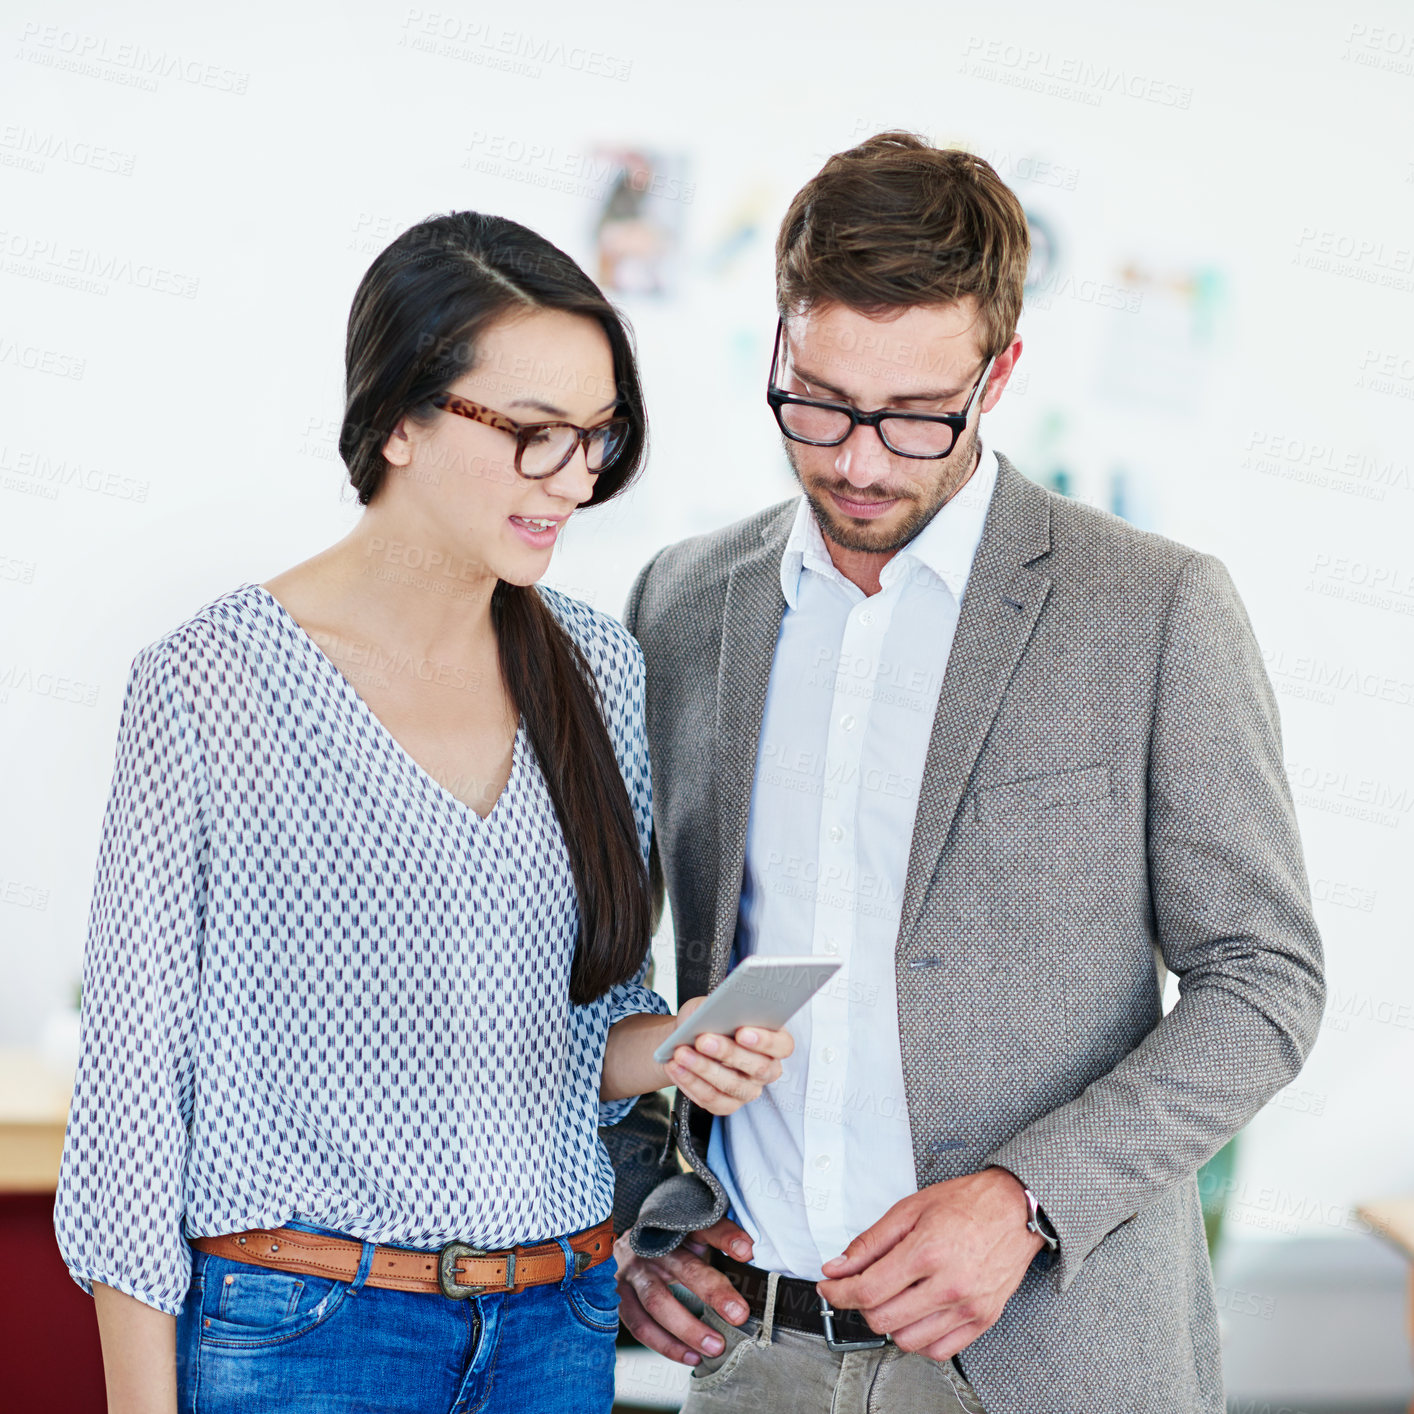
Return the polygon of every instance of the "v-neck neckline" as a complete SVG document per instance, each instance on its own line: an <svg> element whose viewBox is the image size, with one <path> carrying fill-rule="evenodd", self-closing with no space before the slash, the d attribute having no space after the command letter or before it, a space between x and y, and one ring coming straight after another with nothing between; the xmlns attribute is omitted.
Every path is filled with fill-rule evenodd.
<svg viewBox="0 0 1414 1414"><path fill-rule="evenodd" d="M485 817L441 784L403 745L372 709L350 680L281 602L259 582L251 581L242 588L257 590L322 665L324 670L336 679L341 691L377 736L381 737L409 766L418 779L481 827L491 826L517 782L524 756L525 724L523 715L519 714L512 746L512 765L506 782Z"/></svg>

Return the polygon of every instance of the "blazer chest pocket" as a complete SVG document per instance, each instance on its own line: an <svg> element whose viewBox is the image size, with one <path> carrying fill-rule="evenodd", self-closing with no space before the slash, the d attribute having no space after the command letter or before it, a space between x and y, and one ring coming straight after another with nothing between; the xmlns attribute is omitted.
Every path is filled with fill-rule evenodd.
<svg viewBox="0 0 1414 1414"><path fill-rule="evenodd" d="M1112 772L1108 764L1099 765L1050 773L977 788L973 791L974 817L979 822L1019 815L1033 815L1064 805L1107 798L1113 795Z"/></svg>

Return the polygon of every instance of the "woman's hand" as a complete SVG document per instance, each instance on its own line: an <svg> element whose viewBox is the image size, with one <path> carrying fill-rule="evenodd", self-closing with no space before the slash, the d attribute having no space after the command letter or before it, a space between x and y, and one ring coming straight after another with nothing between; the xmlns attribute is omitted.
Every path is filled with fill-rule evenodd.
<svg viewBox="0 0 1414 1414"><path fill-rule="evenodd" d="M671 1083L713 1114L728 1115L759 1095L763 1087L782 1075L781 1060L793 1053L794 1043L788 1031L754 1027L739 1028L732 1037L706 1032L691 1045L678 1045L666 1066L653 1059L653 1052L706 998L697 996L683 1005L678 1017L644 1012L622 1018L609 1029L601 1074L600 1099L606 1102L647 1093Z"/></svg>
<svg viewBox="0 0 1414 1414"><path fill-rule="evenodd" d="M795 1042L788 1031L754 1027L740 1027L732 1037L706 1032L691 1045L678 1045L665 1068L669 1081L710 1113L727 1116L759 1096L765 1086L782 1076L781 1061L793 1052ZM672 1019L673 1028L701 1005L706 997L693 998L683 1005L677 1017Z"/></svg>

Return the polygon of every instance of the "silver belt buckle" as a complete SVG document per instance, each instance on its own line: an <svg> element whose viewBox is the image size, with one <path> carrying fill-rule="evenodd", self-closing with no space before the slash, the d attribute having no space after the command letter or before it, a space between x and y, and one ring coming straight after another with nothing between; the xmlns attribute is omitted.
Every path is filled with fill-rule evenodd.
<svg viewBox="0 0 1414 1414"><path fill-rule="evenodd" d="M882 1348L889 1341L887 1334L881 1336L877 1335L865 1339L836 1341L834 1333L834 1320L835 1313L824 1296L817 1293L820 1304L820 1311L827 1348L832 1352L837 1353L859 1350Z"/></svg>
<svg viewBox="0 0 1414 1414"><path fill-rule="evenodd" d="M489 1287L485 1285L462 1284L457 1281L457 1263L461 1258L488 1256L489 1251L455 1241L446 1244L438 1253L437 1268L438 1284L443 1294L452 1300L462 1300L483 1294L489 1290L496 1291L509 1290L515 1283L515 1257L513 1251L507 1251L507 1270L505 1286Z"/></svg>

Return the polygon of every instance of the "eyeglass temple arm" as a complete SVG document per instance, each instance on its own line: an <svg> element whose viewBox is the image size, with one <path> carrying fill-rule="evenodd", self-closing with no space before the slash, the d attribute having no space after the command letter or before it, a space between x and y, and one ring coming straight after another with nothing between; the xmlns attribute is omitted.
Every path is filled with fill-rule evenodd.
<svg viewBox="0 0 1414 1414"><path fill-rule="evenodd" d="M773 344L773 351L768 380L768 388L776 387L775 376L777 371L784 323L783 317L779 313ZM990 374L999 356L994 354L987 361L980 379L974 390L974 396L980 391L983 401L985 401L986 388L990 378ZM967 411L970 411L970 399Z"/></svg>
<svg viewBox="0 0 1414 1414"><path fill-rule="evenodd" d="M985 401L987 387L990 379L990 374L998 356L994 355L988 359L975 390L974 396L979 395L979 421L982 414L982 405Z"/></svg>
<svg viewBox="0 0 1414 1414"><path fill-rule="evenodd" d="M964 417L969 415L972 400L980 395L978 419L979 424L991 372L999 355L992 355L988 360L964 412ZM768 391L777 387L776 376L783 329L783 317L779 313L773 345L773 352L768 379Z"/></svg>

